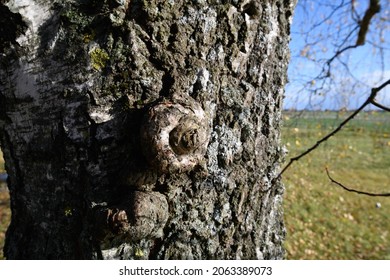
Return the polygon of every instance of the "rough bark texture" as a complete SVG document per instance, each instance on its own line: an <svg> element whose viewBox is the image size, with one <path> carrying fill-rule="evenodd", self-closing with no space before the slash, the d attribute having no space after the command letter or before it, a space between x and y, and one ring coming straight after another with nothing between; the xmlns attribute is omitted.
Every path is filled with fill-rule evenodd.
<svg viewBox="0 0 390 280"><path fill-rule="evenodd" d="M0 2L2 17L7 25L0 41L0 115L1 143L9 176L8 184L11 196L12 221L6 235L5 256L10 259L278 259L284 256L282 244L285 236L282 211L283 185L275 179L282 156L280 141L281 108L288 61L289 22L294 0L239 1L189 0L100 0L60 1L38 0L11 0ZM168 141L157 161L152 158L160 149L151 147L160 140ZM169 127L175 121L182 126Z"/></svg>

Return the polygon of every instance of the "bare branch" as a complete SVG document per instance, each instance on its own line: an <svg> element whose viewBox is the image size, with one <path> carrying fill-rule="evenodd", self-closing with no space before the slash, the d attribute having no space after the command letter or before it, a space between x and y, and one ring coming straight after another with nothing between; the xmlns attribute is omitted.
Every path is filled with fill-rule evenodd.
<svg viewBox="0 0 390 280"><path fill-rule="evenodd" d="M316 28L323 25L328 20L335 16L337 11L341 11L345 6L352 5L351 9L352 11L352 18L355 25L344 24L342 28L339 28L340 32L343 30L347 30L346 34L339 34L338 37L343 38L335 47L336 49L331 57L319 60L316 62L323 61L322 69L318 75L307 82L310 86L313 80L319 81L332 79L333 65L336 59L341 62L343 61L339 58L344 54L363 45L367 42L372 44L367 37L369 27L373 25L375 15L380 12L381 8L380 4L380 0L369 0L369 5L362 17L359 16L355 8L355 1L342 1L341 5L336 5L329 15L327 15L324 19L313 25L306 34L306 46L316 46L321 40L325 40L321 36L317 36L318 37L317 41L310 43L307 42L307 38L312 32ZM374 47L382 51L385 47L381 45L375 45ZM355 43L351 41L353 36L357 36ZM343 63L346 69L348 69L347 63ZM315 59L307 58L315 63ZM362 82L361 80L357 80L358 84Z"/></svg>
<svg viewBox="0 0 390 280"><path fill-rule="evenodd" d="M314 24L313 25L310 30L309 30L307 34L312 33L316 28L321 27L324 23L332 18L335 14L338 11L345 6L349 4L344 2L346 1L342 1L339 5L337 5L334 7L332 7L331 13L325 17L325 18L318 22Z"/></svg>
<svg viewBox="0 0 390 280"><path fill-rule="evenodd" d="M357 193L358 194L370 196L374 196L379 197L377 196L385 197L389 197L390 195L390 193L373 193L362 191L361 191L347 187L341 183L335 180L331 177L329 172L327 168L326 167L326 171L327 175L331 182L339 186L345 190L351 192Z"/></svg>
<svg viewBox="0 0 390 280"><path fill-rule="evenodd" d="M380 7L379 0L370 0L370 4L368 9L367 9L363 18L361 22L360 23L360 29L358 35L357 41L356 42L356 46L360 46L365 44L366 34L367 34L369 25L372 18L375 14L380 12Z"/></svg>
<svg viewBox="0 0 390 280"><path fill-rule="evenodd" d="M331 62L332 63L334 59L338 58L341 54L350 49L356 48L360 45L353 45L345 47L344 48L337 51L331 58L327 60L326 65L327 65L329 69L330 67ZM328 71L329 72L331 70L328 70Z"/></svg>
<svg viewBox="0 0 390 280"><path fill-rule="evenodd" d="M386 111L390 112L390 108L383 105L379 103L374 100L370 102L372 103L370 104L372 104L377 107L385 111Z"/></svg>
<svg viewBox="0 0 390 280"><path fill-rule="evenodd" d="M356 22L360 22L360 17L355 8L355 1L353 0L351 1L351 5L352 19L355 20Z"/></svg>
<svg viewBox="0 0 390 280"><path fill-rule="evenodd" d="M299 160L313 151L321 144L326 141L331 137L333 136L339 131L351 120L368 105L372 104L376 106L375 98L380 91L387 86L390 85L390 79L389 79L378 87L377 88L373 88L371 89L371 93L370 95L363 104L346 119L335 129L324 137L318 141L311 147L304 152L299 155L295 157L291 158L287 165L285 166L276 178L280 178L283 173L291 166L294 161L298 161Z"/></svg>

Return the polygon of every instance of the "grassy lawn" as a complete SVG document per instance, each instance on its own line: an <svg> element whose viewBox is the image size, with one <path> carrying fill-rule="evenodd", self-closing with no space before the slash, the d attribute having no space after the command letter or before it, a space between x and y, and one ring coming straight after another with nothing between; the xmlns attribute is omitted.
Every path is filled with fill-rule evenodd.
<svg viewBox="0 0 390 280"><path fill-rule="evenodd" d="M285 245L287 252L287 259L390 259L390 198L378 197L369 197L347 192L330 183L324 169L328 167L333 177L348 186L361 190L372 192L390 192L390 113L366 113L362 114L343 130L308 156L293 164L283 177L286 188L284 205L287 230L287 239ZM288 156L295 156L306 149L334 128L346 116L330 112L284 112L283 142L290 152ZM8 192L0 190L0 248L3 247L5 231L10 219ZM0 173L4 168L1 151L0 152ZM0 251L0 260L3 256L2 249Z"/></svg>
<svg viewBox="0 0 390 280"><path fill-rule="evenodd" d="M326 165L333 178L353 188L370 192L385 192L390 193L390 113L370 113L366 112L361 115L343 130L308 156L293 164L291 168L286 172L283 179L286 187L284 207L288 238L286 239L287 259L390 259L390 197L369 197L347 192L338 187L330 182L325 172ZM302 114L297 112L284 114L283 142L289 150L289 156L295 156L304 151L336 126L345 117L331 112L306 112Z"/></svg>

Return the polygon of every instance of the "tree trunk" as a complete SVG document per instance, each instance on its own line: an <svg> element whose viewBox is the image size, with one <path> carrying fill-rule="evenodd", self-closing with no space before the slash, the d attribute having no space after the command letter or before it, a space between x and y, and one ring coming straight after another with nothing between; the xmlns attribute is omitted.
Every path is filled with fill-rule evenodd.
<svg viewBox="0 0 390 280"><path fill-rule="evenodd" d="M9 259L280 259L285 255L282 246L285 234L282 209L283 186L276 177L283 157L280 140L281 109L288 62L289 22L295 0L239 1L199 0L195 1L93 0L67 1L1 0L0 81L0 115L1 143L5 159L11 198L12 220L6 235L5 256Z"/></svg>

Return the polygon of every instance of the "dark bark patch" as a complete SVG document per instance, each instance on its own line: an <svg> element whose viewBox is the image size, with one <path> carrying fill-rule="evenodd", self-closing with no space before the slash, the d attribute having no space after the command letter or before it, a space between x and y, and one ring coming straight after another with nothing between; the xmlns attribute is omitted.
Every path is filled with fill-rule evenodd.
<svg viewBox="0 0 390 280"><path fill-rule="evenodd" d="M25 33L27 29L27 25L20 14L11 12L9 8L3 4L1 4L0 7L0 53L4 53L6 48L10 47L12 45L19 45L16 40L19 36Z"/></svg>

